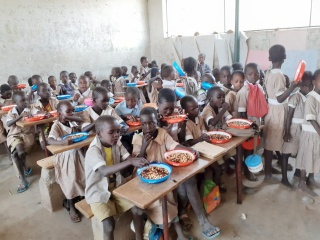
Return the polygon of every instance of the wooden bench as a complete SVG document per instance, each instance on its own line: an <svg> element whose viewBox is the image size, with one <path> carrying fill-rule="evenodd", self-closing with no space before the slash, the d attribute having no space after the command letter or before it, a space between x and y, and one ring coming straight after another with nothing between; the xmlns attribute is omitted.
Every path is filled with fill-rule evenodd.
<svg viewBox="0 0 320 240"><path fill-rule="evenodd" d="M84 199L80 201L75 204L75 208L81 212L85 217L90 219L91 218L94 216L91 210L91 208L89 204L87 203L85 199Z"/></svg>
<svg viewBox="0 0 320 240"><path fill-rule="evenodd" d="M47 157L43 159L37 161L37 164L42 168L49 169L53 169L54 167L53 160L53 156L49 156L51 157Z"/></svg>

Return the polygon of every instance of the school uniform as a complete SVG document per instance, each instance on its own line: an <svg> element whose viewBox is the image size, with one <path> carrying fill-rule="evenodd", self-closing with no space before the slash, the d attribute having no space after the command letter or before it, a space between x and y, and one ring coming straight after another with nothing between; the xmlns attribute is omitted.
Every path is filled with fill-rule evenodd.
<svg viewBox="0 0 320 240"><path fill-rule="evenodd" d="M191 95L196 97L197 95L198 90L199 90L197 81L192 77L187 77L187 78L183 80L185 90L187 95Z"/></svg>
<svg viewBox="0 0 320 240"><path fill-rule="evenodd" d="M126 85L126 81L125 80L122 76L118 78L113 82L114 84L114 95L120 97L124 97L125 90L124 87Z"/></svg>
<svg viewBox="0 0 320 240"><path fill-rule="evenodd" d="M140 69L140 75L142 76L144 73L146 75L151 69L147 67L143 67L141 64ZM150 79L151 75L150 73L143 79L146 80Z"/></svg>
<svg viewBox="0 0 320 240"><path fill-rule="evenodd" d="M18 144L23 144L26 152L28 153L31 149L34 142L35 129L32 125L32 127L28 127L22 128L18 126L14 123L10 128L9 126L9 131L7 137L7 144L12 154ZM27 112L31 112L29 108L25 108L19 116L19 114L15 106L13 109L9 111L6 119L6 123L19 117L23 114Z"/></svg>
<svg viewBox="0 0 320 240"><path fill-rule="evenodd" d="M201 88L200 88L197 93L197 98L196 96L199 106L204 106L206 102L207 98L207 95L206 90L205 90Z"/></svg>
<svg viewBox="0 0 320 240"><path fill-rule="evenodd" d="M84 159L81 149L74 149L53 155L53 161L55 169L55 175L57 183L59 184L64 194L67 199L72 199L78 196L84 196L85 184ZM52 138L55 140L61 140L63 136L76 132L77 124L69 122L69 126L67 126L58 121L55 121L51 128L48 138Z"/></svg>
<svg viewBox="0 0 320 240"><path fill-rule="evenodd" d="M162 128L158 128L158 133L155 139L152 139L149 145L146 150L146 159L151 162L157 161L158 162L164 162L164 153L171 150L175 149L179 144L178 142L174 141L172 137ZM163 224L162 209L162 205L160 200L158 200L152 204L146 209L145 208L145 212L149 217L153 223L158 224ZM168 207L168 221L170 222L175 221L178 213L177 209L177 205L174 200L172 192L167 195ZM141 146L142 146L143 134L135 134L132 141L133 147L133 155L138 156L140 152Z"/></svg>
<svg viewBox="0 0 320 240"><path fill-rule="evenodd" d="M264 140L264 149L271 151L281 151L284 142L283 138L284 134L284 124L287 113L288 104L288 100L283 101L285 102L280 103L277 101L277 97L282 95L286 90L286 81L284 76L280 69L272 69L266 73L265 80L265 86L266 92L268 99L268 113L265 117Z"/></svg>
<svg viewBox="0 0 320 240"><path fill-rule="evenodd" d="M202 64L198 64L197 69L198 73L199 71L201 75L202 76L207 73L211 74L211 69L208 64L204 63Z"/></svg>
<svg viewBox="0 0 320 240"><path fill-rule="evenodd" d="M289 142L284 142L282 150L282 153L287 154L291 154L291 156L296 156L298 152L299 148L301 134L302 128L302 124L304 120L304 111L305 103L307 98L299 91L290 96L290 97L288 101L288 106L292 108L294 108L294 114L292 119L292 123L290 127L290 130L291 138Z"/></svg>
<svg viewBox="0 0 320 240"><path fill-rule="evenodd" d="M201 137L202 133L207 132L207 131L204 120L202 116L199 116L195 118L195 122L194 122L189 119L187 120L186 127L186 132L185 141L196 139L200 137Z"/></svg>
<svg viewBox="0 0 320 240"><path fill-rule="evenodd" d="M126 160L130 155L122 145L120 141L116 145L109 148L105 148L98 137L95 137L87 151L85 159L85 170L86 182L85 197L88 204L89 204L94 215L100 222L107 218L125 212L133 207L133 205L125 200L117 197L112 194L113 190L125 182L125 180L119 172L115 173L114 176L106 177L103 176L97 171L99 167L115 165Z"/></svg>
<svg viewBox="0 0 320 240"><path fill-rule="evenodd" d="M247 112L247 106L248 102L249 90L248 84L252 84L247 81L245 81L244 86L237 92L236 96L236 100L239 114L245 112ZM254 117L247 115L248 119L254 122L258 125L260 126L261 124L261 118L255 117ZM256 83L262 93L264 93L262 86ZM253 101L252 99L251 101Z"/></svg>
<svg viewBox="0 0 320 240"><path fill-rule="evenodd" d="M163 78L162 83L162 87L165 88L169 88L173 90L175 89L175 83L176 85L175 81L169 80L164 80Z"/></svg>
<svg viewBox="0 0 320 240"><path fill-rule="evenodd" d="M214 126L209 125L209 121L215 117L217 115L214 110L210 105L210 103L208 103L204 109L201 115L203 118L209 130L217 130L222 129L226 127L226 121L232 118L232 115L227 111L223 114L222 119L220 119L218 123ZM221 109L217 110L220 111Z"/></svg>
<svg viewBox="0 0 320 240"><path fill-rule="evenodd" d="M60 93L63 95L69 95L73 96L76 89L76 88L73 84L68 82L69 83L63 84L64 83L59 84L61 88Z"/></svg>
<svg viewBox="0 0 320 240"><path fill-rule="evenodd" d="M131 109L127 107L126 102L127 101L123 101L116 106L115 111L117 115L121 117L125 117L127 115L132 115L136 117L138 117L140 116L140 112L142 108L142 102L140 99L133 109Z"/></svg>
<svg viewBox="0 0 320 240"><path fill-rule="evenodd" d="M302 131L300 137L300 141L298 154L296 160L296 167L302 170L306 170L307 174L310 173L316 173L320 171L320 137L310 122L310 120L313 120L320 124L320 95L314 91L311 91L308 95L305 103L304 120L302 126Z"/></svg>
<svg viewBox="0 0 320 240"><path fill-rule="evenodd" d="M237 92L236 92L232 90L230 90L225 96L225 102L229 104L230 106L229 111L234 118L238 118L239 116L238 109L238 105L236 99Z"/></svg>
<svg viewBox="0 0 320 240"><path fill-rule="evenodd" d="M151 92L148 91L148 96L151 104L152 103L157 103L158 99L158 90L151 85Z"/></svg>
<svg viewBox="0 0 320 240"><path fill-rule="evenodd" d="M7 114L5 114L1 116L0 127L0 133L1 131L0 135L5 133L4 131L8 132L9 130L9 129L6 124L6 120ZM3 106L13 105L14 104L12 100L13 99L6 99L0 98L0 104ZM0 143L2 143L1 141L0 139Z"/></svg>
<svg viewBox="0 0 320 240"><path fill-rule="evenodd" d="M60 95L61 90L61 86L59 85L57 85L55 90L53 90L50 86L51 94L54 96Z"/></svg>
<svg viewBox="0 0 320 240"><path fill-rule="evenodd" d="M81 93L79 90L75 90L74 94L78 94L76 93L80 94L80 96L77 102L76 101L77 105L81 105L84 104L84 100L88 98L92 98L92 92L93 92L89 87L85 92Z"/></svg>

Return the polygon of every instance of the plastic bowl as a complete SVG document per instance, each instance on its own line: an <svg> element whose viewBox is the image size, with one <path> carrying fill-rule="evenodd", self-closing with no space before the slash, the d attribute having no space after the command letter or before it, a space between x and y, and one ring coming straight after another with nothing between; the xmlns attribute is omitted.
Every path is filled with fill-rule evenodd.
<svg viewBox="0 0 320 240"><path fill-rule="evenodd" d="M180 87L176 87L174 90L175 93L177 97L182 98L186 95L186 93L184 89Z"/></svg>
<svg viewBox="0 0 320 240"><path fill-rule="evenodd" d="M145 81L138 81L137 83L138 85L142 85L146 83Z"/></svg>
<svg viewBox="0 0 320 240"><path fill-rule="evenodd" d="M9 111L15 107L17 106L15 105L6 105L8 106L3 106L1 109L4 111Z"/></svg>
<svg viewBox="0 0 320 240"><path fill-rule="evenodd" d="M127 83L126 86L129 87L136 87L137 85L137 83Z"/></svg>
<svg viewBox="0 0 320 240"><path fill-rule="evenodd" d="M128 120L130 121L126 121L127 125L130 126L135 127L136 126L140 126L141 124L139 121L135 122Z"/></svg>
<svg viewBox="0 0 320 240"><path fill-rule="evenodd" d="M166 181L170 176L172 172L172 168L168 165L163 163L152 163L148 166L144 167L138 169L137 172L138 177L142 180L140 181L146 182L144 183L155 184L160 183ZM162 178L154 180L151 180L141 177L141 175L140 175L143 170L150 167L150 166L154 166L164 168L170 173L168 175Z"/></svg>
<svg viewBox="0 0 320 240"><path fill-rule="evenodd" d="M91 98L87 98L84 100L84 104L87 106L93 107L94 106L93 99Z"/></svg>
<svg viewBox="0 0 320 240"><path fill-rule="evenodd" d="M85 105L78 105L80 106L75 106L74 108L74 112L81 112L85 110L85 109L89 107Z"/></svg>
<svg viewBox="0 0 320 240"><path fill-rule="evenodd" d="M215 85L207 82L202 82L201 85L204 90L208 90Z"/></svg>
<svg viewBox="0 0 320 240"><path fill-rule="evenodd" d="M62 139L65 139L70 136L80 135L81 133L81 136L76 138L72 139L72 142L75 143L80 142L86 139L87 139L89 134L86 132L79 132L77 133L69 134L62 137Z"/></svg>
<svg viewBox="0 0 320 240"><path fill-rule="evenodd" d="M164 117L163 120L170 124L184 122L187 116L188 115L184 115L183 114L179 115L175 115L167 117Z"/></svg>
<svg viewBox="0 0 320 240"><path fill-rule="evenodd" d="M251 126L253 122L247 119L235 118L236 119L231 119L226 122L228 127L238 129L249 129ZM235 122L240 122L245 124L247 125L241 126L237 126L232 124Z"/></svg>
<svg viewBox="0 0 320 240"><path fill-rule="evenodd" d="M37 86L39 85L34 85L30 88L34 91L36 91L37 90Z"/></svg>
<svg viewBox="0 0 320 240"><path fill-rule="evenodd" d="M182 69L177 63L175 60L173 63L173 66L176 70L180 76L185 76L185 74Z"/></svg>
<svg viewBox="0 0 320 240"><path fill-rule="evenodd" d="M172 166L182 167L190 165L193 163L196 157L193 153L187 150L177 149L179 150L174 150L166 152L164 155L164 157L167 163ZM169 160L168 158L171 154L175 154L173 153L186 153L190 155L191 158L192 156L192 161L187 162L183 163L174 162Z"/></svg>
<svg viewBox="0 0 320 240"><path fill-rule="evenodd" d="M254 140L255 139L252 138L248 139L249 140L243 142L242 145L242 147L246 150L254 150ZM261 139L258 135L257 142L257 146L260 144L261 140Z"/></svg>
<svg viewBox="0 0 320 240"><path fill-rule="evenodd" d="M45 114L37 114L32 117L31 118L25 117L25 121L32 122L38 121L44 119L45 118Z"/></svg>
<svg viewBox="0 0 320 240"><path fill-rule="evenodd" d="M299 82L302 78L303 75L305 71L306 66L306 62L304 60L300 60L300 62L299 62L297 67L296 70L294 77L294 82Z"/></svg>
<svg viewBox="0 0 320 240"><path fill-rule="evenodd" d="M230 141L232 137L232 135L226 132L222 131L211 131L206 134L211 135L216 134L226 136L228 137L228 139L220 140L210 139L211 143L218 144L222 144L226 143Z"/></svg>
<svg viewBox="0 0 320 240"><path fill-rule="evenodd" d="M256 173L260 172L263 168L262 159L260 155L254 154L249 156L245 159L245 164L246 164L250 172L255 173Z"/></svg>
<svg viewBox="0 0 320 240"><path fill-rule="evenodd" d="M59 100L66 100L72 97L70 96L72 95L58 95L57 98Z"/></svg>
<svg viewBox="0 0 320 240"><path fill-rule="evenodd" d="M176 83L176 87L184 87L184 84L182 83Z"/></svg>
<svg viewBox="0 0 320 240"><path fill-rule="evenodd" d="M26 84L19 84L17 85L16 86L17 89L22 89L26 88Z"/></svg>

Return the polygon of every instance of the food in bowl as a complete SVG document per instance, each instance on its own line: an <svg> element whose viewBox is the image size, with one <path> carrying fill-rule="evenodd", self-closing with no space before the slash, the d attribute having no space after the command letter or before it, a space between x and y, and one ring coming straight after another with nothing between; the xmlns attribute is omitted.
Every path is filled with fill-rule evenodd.
<svg viewBox="0 0 320 240"><path fill-rule="evenodd" d="M151 166L143 170L140 174L141 177L150 180L155 180L163 178L169 175L169 171L164 168L155 166Z"/></svg>
<svg viewBox="0 0 320 240"><path fill-rule="evenodd" d="M193 160L193 158L190 154L186 153L173 153L167 156L167 160L172 161L170 162L181 163L185 163L194 161Z"/></svg>
<svg viewBox="0 0 320 240"><path fill-rule="evenodd" d="M65 137L65 139L71 140L79 138L83 136L86 136L88 134L84 133L81 133L77 134L73 134Z"/></svg>

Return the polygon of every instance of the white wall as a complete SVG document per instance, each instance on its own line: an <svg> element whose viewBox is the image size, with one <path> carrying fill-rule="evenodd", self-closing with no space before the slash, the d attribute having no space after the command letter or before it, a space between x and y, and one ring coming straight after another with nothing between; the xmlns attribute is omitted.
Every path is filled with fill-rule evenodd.
<svg viewBox="0 0 320 240"><path fill-rule="evenodd" d="M6 82L9 75L14 74L21 80L26 81L32 74L40 74L45 82L50 74L58 77L61 70L82 74L89 69L100 79L109 76L112 67L124 65L129 67L140 64L139 60L141 56L150 54L147 0L25 0L0 0L0 83Z"/></svg>

